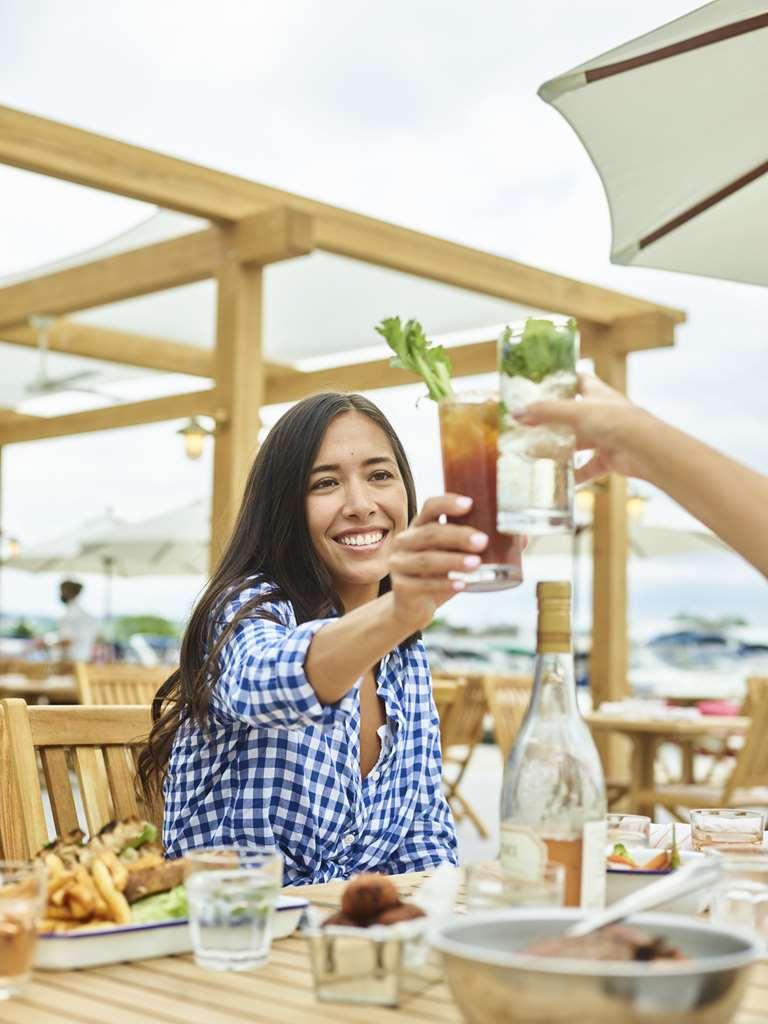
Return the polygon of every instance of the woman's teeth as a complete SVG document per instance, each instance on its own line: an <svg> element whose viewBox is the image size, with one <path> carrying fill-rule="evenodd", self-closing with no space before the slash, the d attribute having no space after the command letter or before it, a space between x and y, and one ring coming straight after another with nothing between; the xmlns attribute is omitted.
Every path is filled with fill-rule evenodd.
<svg viewBox="0 0 768 1024"><path fill-rule="evenodd" d="M376 544L383 539L384 535L383 531L376 531L371 533L348 535L338 538L338 542L346 546L364 546Z"/></svg>

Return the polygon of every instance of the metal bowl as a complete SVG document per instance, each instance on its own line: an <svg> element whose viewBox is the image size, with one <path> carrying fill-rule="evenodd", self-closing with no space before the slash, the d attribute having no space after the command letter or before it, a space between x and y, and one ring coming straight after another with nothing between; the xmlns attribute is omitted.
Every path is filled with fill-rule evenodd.
<svg viewBox="0 0 768 1024"><path fill-rule="evenodd" d="M588 961L532 956L517 952L536 940L558 935L582 916L582 911L557 908L528 908L469 915L440 928L432 937L432 944L442 953L446 978L465 1019L472 1024L660 1024L723 1024L733 1019L744 993L748 966L764 951L758 939L749 934L667 913L638 914L629 922L662 937L681 951L687 960L649 963Z"/></svg>

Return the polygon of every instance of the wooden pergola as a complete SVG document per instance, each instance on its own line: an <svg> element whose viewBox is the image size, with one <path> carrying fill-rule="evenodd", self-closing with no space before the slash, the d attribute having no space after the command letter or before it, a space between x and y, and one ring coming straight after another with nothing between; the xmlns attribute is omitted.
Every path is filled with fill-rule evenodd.
<svg viewBox="0 0 768 1024"><path fill-rule="evenodd" d="M324 388L369 390L405 384L410 378L379 359L310 372L264 360L262 345L262 275L266 265L322 251L541 310L573 316L579 321L583 355L592 358L602 379L625 391L628 353L674 344L674 327L685 319L683 312L562 276L19 111L0 106L0 162L208 219L208 228L0 288L0 340L28 347L37 343L27 318L36 313L57 316L49 337L50 351L211 379L214 387L189 393L45 418L0 408L0 446L199 415L216 418L211 549L214 560L230 532L242 485L256 447L262 405L293 401ZM594 511L594 629L591 677L596 703L623 693L626 685L626 484L615 476L597 496ZM81 323L71 313L211 278L217 285L216 341L213 349ZM457 377L495 370L495 338L485 340L450 348Z"/></svg>

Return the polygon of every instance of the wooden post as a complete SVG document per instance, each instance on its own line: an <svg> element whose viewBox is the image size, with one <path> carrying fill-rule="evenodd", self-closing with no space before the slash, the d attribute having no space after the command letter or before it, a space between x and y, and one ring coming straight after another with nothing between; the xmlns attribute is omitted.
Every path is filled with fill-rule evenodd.
<svg viewBox="0 0 768 1024"><path fill-rule="evenodd" d="M216 388L221 410L215 440L210 568L214 568L229 538L239 506L245 481L257 449L261 409L264 399L264 370L261 345L262 269L258 264L240 262L235 247L228 244L217 278L217 331L215 361ZM225 236L231 237L231 229L224 229Z"/></svg>
<svg viewBox="0 0 768 1024"><path fill-rule="evenodd" d="M596 494L593 516L593 611L590 680L593 700L596 708L604 701L619 700L628 694L627 601L627 561L628 547L626 503L627 485L624 477L612 473ZM595 371L609 386L626 393L626 354L612 346L610 334L606 335L604 346L595 354ZM613 780L629 778L627 753L617 737L598 737L598 745L607 778Z"/></svg>

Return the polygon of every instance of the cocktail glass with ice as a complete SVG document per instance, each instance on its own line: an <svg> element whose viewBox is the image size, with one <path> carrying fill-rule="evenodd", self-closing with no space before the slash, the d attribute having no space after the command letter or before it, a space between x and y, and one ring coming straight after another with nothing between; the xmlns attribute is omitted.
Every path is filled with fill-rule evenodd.
<svg viewBox="0 0 768 1024"><path fill-rule="evenodd" d="M458 523L472 526L488 535L490 543L481 554L481 565L475 570L450 574L466 583L466 591L494 591L518 586L522 581L522 552L525 538L501 533L497 530L497 468L499 425L499 401L496 392L470 391L439 401L439 414L445 490L473 498L473 505L467 516L454 519Z"/></svg>
<svg viewBox="0 0 768 1024"><path fill-rule="evenodd" d="M524 322L506 327L499 340L499 362L501 405L498 470L498 529L505 534L567 532L573 528L574 436L570 428L559 424L523 425L514 418L515 411L535 402L575 398L577 389L578 331L574 319L555 318L547 319L529 318Z"/></svg>

